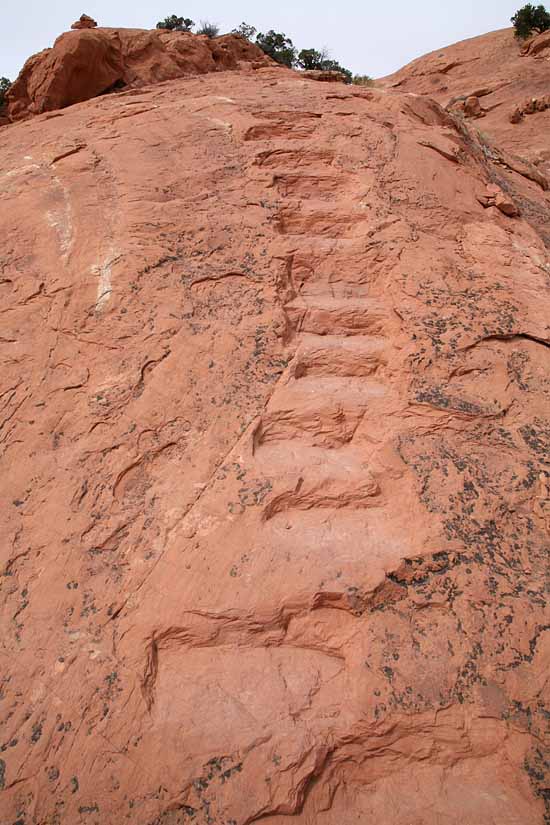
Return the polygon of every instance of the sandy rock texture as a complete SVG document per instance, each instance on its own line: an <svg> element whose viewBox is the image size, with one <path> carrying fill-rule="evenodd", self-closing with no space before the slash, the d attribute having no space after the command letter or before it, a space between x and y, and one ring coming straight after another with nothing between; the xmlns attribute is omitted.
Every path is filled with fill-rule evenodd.
<svg viewBox="0 0 550 825"><path fill-rule="evenodd" d="M108 95L0 129L2 360L0 403L3 666L1 688L0 784L3 821L37 825L251 825L380 823L387 825L542 825L548 791L544 745L550 640L545 590L550 512L549 331L550 255L538 217L548 211L548 193L525 164L506 165L485 151L475 132L423 96L318 83L283 69L228 71ZM506 215L495 206L499 191L519 207Z"/></svg>
<svg viewBox="0 0 550 825"><path fill-rule="evenodd" d="M28 59L19 76L7 94L8 114L12 121L75 104L112 90L129 89L182 77L229 69L250 69L274 64L258 47L241 37L229 34L211 39L186 32L162 30L148 30L117 28L96 28L96 22L84 15L71 29L58 38L51 49L46 49Z"/></svg>
<svg viewBox="0 0 550 825"><path fill-rule="evenodd" d="M508 28L463 41L418 58L394 74L379 81L382 86L429 96L448 108L464 112L466 117L484 118L478 125L485 135L495 140L498 147L519 155L537 165L543 174L550 176L550 111L544 105L535 106L536 116L523 119L523 109L531 109L527 101L543 101L550 92L550 34L546 32L523 44L514 37L514 28ZM472 100L468 107L465 103L473 97L478 99L479 108Z"/></svg>

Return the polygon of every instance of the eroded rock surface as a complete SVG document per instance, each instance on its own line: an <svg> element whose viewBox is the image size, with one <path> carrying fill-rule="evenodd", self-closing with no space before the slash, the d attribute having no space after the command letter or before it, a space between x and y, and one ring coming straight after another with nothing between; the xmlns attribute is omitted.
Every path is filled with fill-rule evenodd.
<svg viewBox="0 0 550 825"><path fill-rule="evenodd" d="M473 96L478 98L479 110L473 117L484 116L478 127L495 140L498 147L514 153L538 165L543 174L550 177L550 147L548 136L550 129L550 110L541 105L535 118L522 119L520 112L534 99L541 102L550 91L550 34L546 32L523 44L515 38L512 27L465 40L416 59L396 73L379 81L383 86L430 96L451 109L464 109L466 101Z"/></svg>
<svg viewBox="0 0 550 825"><path fill-rule="evenodd" d="M1 129L2 327L1 420L4 650L0 774L5 822L167 825L197 825L382 822L386 825L542 824L547 786L544 745L550 640L544 591L549 531L549 253L532 214L549 208L543 185L485 152L477 138L436 104L421 97L318 83L278 68L247 73L223 72L105 97ZM477 199L492 185L521 205L520 215L508 216Z"/></svg>
<svg viewBox="0 0 550 825"><path fill-rule="evenodd" d="M12 85L7 96L8 114L12 121L79 103L114 89L129 89L182 77L229 69L250 69L274 64L258 47L241 37L229 34L211 39L181 31L97 28L95 22L84 16L72 26L72 31L62 34L50 49L46 49L28 59L18 78Z"/></svg>

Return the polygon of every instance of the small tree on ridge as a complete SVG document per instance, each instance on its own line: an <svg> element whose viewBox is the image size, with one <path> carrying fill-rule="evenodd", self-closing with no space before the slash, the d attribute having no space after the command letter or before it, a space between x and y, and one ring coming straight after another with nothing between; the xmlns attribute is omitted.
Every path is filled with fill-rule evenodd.
<svg viewBox="0 0 550 825"><path fill-rule="evenodd" d="M5 77L0 77L0 109L3 107L6 101L6 95L11 85L11 81Z"/></svg>
<svg viewBox="0 0 550 825"><path fill-rule="evenodd" d="M511 19L515 29L515 36L520 39L524 39L529 38L533 31L540 33L550 29L550 15L543 5L534 6L531 4L527 4L519 9Z"/></svg>
<svg viewBox="0 0 550 825"><path fill-rule="evenodd" d="M196 33L200 35L205 35L210 38L218 37L219 33L219 26L215 24L211 23L207 21L201 21L200 26Z"/></svg>
<svg viewBox="0 0 550 825"><path fill-rule="evenodd" d="M170 15L163 20L158 22L156 26L157 29L166 29L174 31L185 31L190 32L195 24L194 21L189 18L179 17L175 15Z"/></svg>
<svg viewBox="0 0 550 825"><path fill-rule="evenodd" d="M269 30L266 34L258 33L256 40L256 44L269 56L277 62L292 68L296 60L296 50L291 40L283 33L277 33L273 30Z"/></svg>
<svg viewBox="0 0 550 825"><path fill-rule="evenodd" d="M328 60L328 53L324 48L320 51L313 48L303 49L298 53L297 59L297 63L299 67L305 70L318 70L323 69L324 65Z"/></svg>
<svg viewBox="0 0 550 825"><path fill-rule="evenodd" d="M238 27L232 30L232 34L238 35L251 42L253 41L255 34L256 36L257 29L253 26L244 22L242 22Z"/></svg>

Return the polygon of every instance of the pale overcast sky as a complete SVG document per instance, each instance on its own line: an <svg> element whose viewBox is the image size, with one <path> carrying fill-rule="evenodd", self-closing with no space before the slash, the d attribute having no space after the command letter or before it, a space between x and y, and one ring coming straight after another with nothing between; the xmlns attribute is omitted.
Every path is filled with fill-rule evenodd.
<svg viewBox="0 0 550 825"><path fill-rule="evenodd" d="M218 23L223 33L245 21L262 31L272 28L287 34L299 48L328 46L332 57L354 72L380 76L393 72L417 56L465 38L508 26L510 17L526 0L464 0L452 3L447 0L395 0L391 3L383 0L339 0L275 0L262 4L254 0L183 0L159 0L155 3L142 0L81 0L80 4L68 0L2 0L0 10L0 75L15 79L26 58L48 46L84 12L95 18L100 26L154 28L157 21L172 13L191 18L197 22L204 19Z"/></svg>

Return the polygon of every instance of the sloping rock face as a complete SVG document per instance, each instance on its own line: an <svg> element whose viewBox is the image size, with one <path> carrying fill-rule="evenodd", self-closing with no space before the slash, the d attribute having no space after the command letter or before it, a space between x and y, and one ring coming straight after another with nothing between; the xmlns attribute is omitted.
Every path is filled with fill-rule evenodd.
<svg viewBox="0 0 550 825"><path fill-rule="evenodd" d="M64 33L55 42L53 48L45 50L29 59L8 93L8 113L11 120L26 118L30 115L58 109L87 100L115 88L132 88L182 77L222 70L250 68L274 64L257 46L238 36L226 35L212 39L180 31L95 28L85 27Z"/></svg>
<svg viewBox="0 0 550 825"><path fill-rule="evenodd" d="M484 117L478 125L483 132L495 139L498 146L518 154L536 164L545 175L550 176L550 112L543 106L535 118L526 118L522 123L510 121L516 108L524 109L528 100L542 99L550 93L550 39L548 31L523 44L515 38L513 28L508 28L463 41L420 57L396 73L380 81L383 86L430 96L443 105L455 108L470 97L477 97Z"/></svg>
<svg viewBox="0 0 550 825"><path fill-rule="evenodd" d="M387 825L542 824L547 787L543 742L550 639L544 591L549 527L549 253L523 202L548 206L542 186L491 159L475 137L434 103L420 97L316 83L282 69L215 74L97 99L1 129L2 333L2 414L3 660L0 774L5 822L171 825L383 822ZM496 185L522 207L516 218L477 198Z"/></svg>

